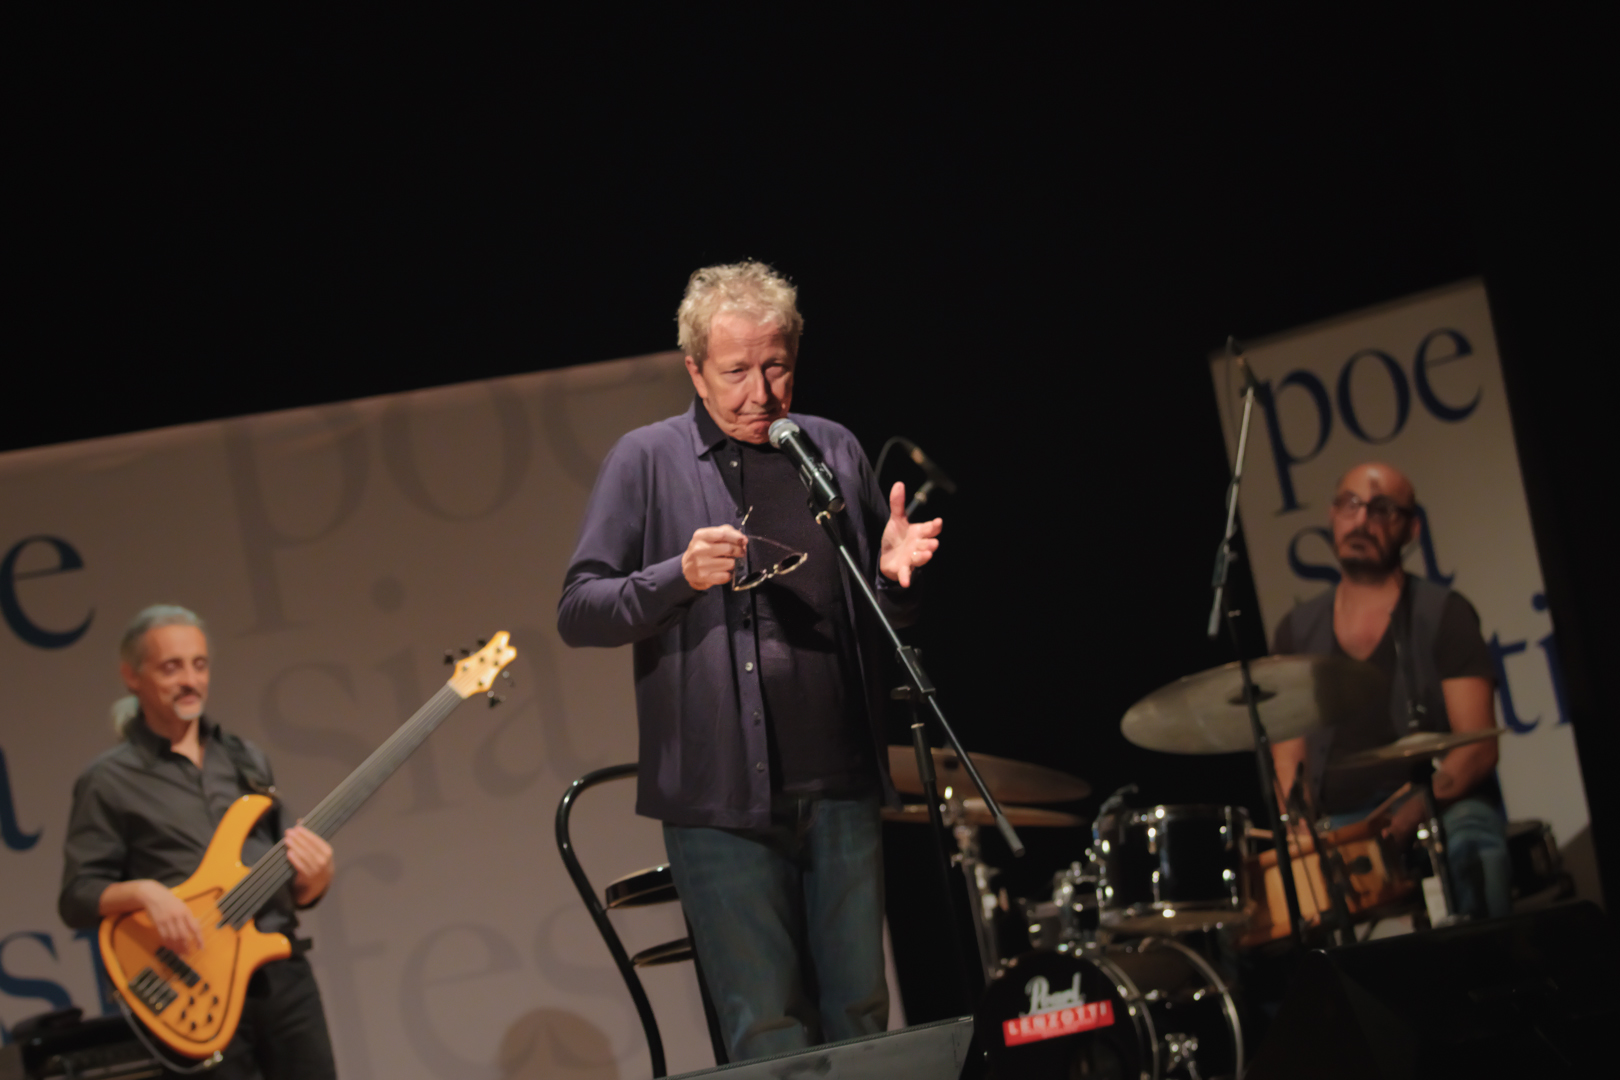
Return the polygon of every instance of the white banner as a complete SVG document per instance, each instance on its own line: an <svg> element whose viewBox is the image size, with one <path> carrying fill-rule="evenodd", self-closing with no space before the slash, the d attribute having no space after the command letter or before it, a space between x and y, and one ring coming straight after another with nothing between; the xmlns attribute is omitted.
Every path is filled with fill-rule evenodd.
<svg viewBox="0 0 1620 1080"><path fill-rule="evenodd" d="M1498 722L1510 732L1502 738L1499 773L1509 814L1514 819L1536 818L1551 823L1584 893L1596 899L1585 796L1559 673L1556 642L1546 606L1485 289L1476 279L1251 343L1245 353L1262 386L1251 428L1240 511L1268 642L1288 610L1338 581L1327 511L1338 480L1349 467L1368 460L1388 461L1412 479L1423 518L1422 540L1407 553L1406 569L1457 589L1475 605L1498 671ZM1211 371L1230 456L1235 453L1243 385L1236 366L1219 354Z"/></svg>
<svg viewBox="0 0 1620 1080"><path fill-rule="evenodd" d="M443 652L504 629L514 632L516 685L500 709L465 703L335 839L339 875L327 898L304 918L343 1076L349 1079L633 1076L649 1072L644 1038L627 993L557 856L552 822L566 784L595 767L635 760L636 734L629 650L566 650L554 633L556 600L599 460L624 431L684 410L693 393L679 355L670 353L507 379L0 455L0 680L7 689L0 739L0 1023L71 1003L101 1014L87 937L64 930L55 911L72 780L114 737L106 711L123 690L116 673L116 641L133 613L154 601L189 605L208 621L215 664L209 715L266 749L290 812L308 810L448 678ZM633 816L633 780L588 792L574 817L578 851L597 884L664 860L659 824ZM690 964L644 971L674 1072L713 1064ZM614 915L631 951L685 935L677 906Z"/></svg>

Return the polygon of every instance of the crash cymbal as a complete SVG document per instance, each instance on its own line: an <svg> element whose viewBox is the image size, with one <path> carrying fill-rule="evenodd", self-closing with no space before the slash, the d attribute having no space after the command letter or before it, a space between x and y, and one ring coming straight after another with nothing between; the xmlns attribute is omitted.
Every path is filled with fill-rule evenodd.
<svg viewBox="0 0 1620 1080"><path fill-rule="evenodd" d="M1014 827L1073 827L1086 825L1086 821L1076 815L1035 807L1002 804L1002 810ZM886 807L882 809L882 818L886 821L927 824L930 820L926 804L911 804L895 809ZM992 825L995 821L983 800L976 798L962 799L963 819L970 825Z"/></svg>
<svg viewBox="0 0 1620 1080"><path fill-rule="evenodd" d="M1090 794L1090 785L1081 779L1051 768L974 752L972 761L998 802L1027 803L1057 802L1081 799ZM932 749L936 778L941 794L949 785L962 797L980 795L953 749ZM896 789L903 793L917 795L924 794L914 749L911 745L888 747L891 775Z"/></svg>
<svg viewBox="0 0 1620 1080"><path fill-rule="evenodd" d="M1419 732L1404 737L1386 745L1350 754L1331 762L1327 771L1335 772L1441 755L1457 747L1504 736L1506 729L1494 728L1485 730L1447 733Z"/></svg>
<svg viewBox="0 0 1620 1080"><path fill-rule="evenodd" d="M1268 656L1250 662L1251 676L1257 689L1259 714L1270 740L1275 744L1371 710L1388 712L1388 683L1373 665L1339 656L1306 655L1302 656ZM1128 710L1121 722L1121 731L1130 742L1148 749L1185 754L1208 754L1253 750L1254 743L1239 665L1235 662L1176 680L1143 698Z"/></svg>

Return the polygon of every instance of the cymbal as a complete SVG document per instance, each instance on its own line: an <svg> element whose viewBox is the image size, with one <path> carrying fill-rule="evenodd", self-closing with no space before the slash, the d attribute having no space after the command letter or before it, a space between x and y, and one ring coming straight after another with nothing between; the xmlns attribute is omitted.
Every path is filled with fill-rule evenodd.
<svg viewBox="0 0 1620 1080"><path fill-rule="evenodd" d="M1059 802L1086 798L1091 790L1087 782L1055 769L974 752L971 759L998 802L1028 803ZM942 795L946 786L952 786L962 797L980 795L953 749L932 749L937 782ZM891 776L896 789L907 794L920 795L924 793L914 748L910 745L888 747Z"/></svg>
<svg viewBox="0 0 1620 1080"><path fill-rule="evenodd" d="M1074 827L1086 825L1086 821L1077 815L1035 807L1002 804L1002 811L1014 827ZM927 824L930 820L926 804L909 804L898 809L883 807L881 814L884 821ZM994 819L983 800L974 797L962 800L964 822L981 826L994 824Z"/></svg>
<svg viewBox="0 0 1620 1080"><path fill-rule="evenodd" d="M1388 682L1374 666L1339 655L1266 656L1249 662L1251 675L1258 693L1258 713L1273 744L1372 710L1388 711ZM1254 742L1239 664L1235 662L1176 680L1146 696L1128 710L1121 722L1121 731L1130 742L1148 749L1185 754L1209 754L1253 750Z"/></svg>
<svg viewBox="0 0 1620 1080"><path fill-rule="evenodd" d="M1446 733L1418 732L1404 737L1386 745L1350 754L1331 762L1327 770L1333 772L1435 756L1445 753L1457 747L1503 736L1507 732L1503 727L1484 730Z"/></svg>

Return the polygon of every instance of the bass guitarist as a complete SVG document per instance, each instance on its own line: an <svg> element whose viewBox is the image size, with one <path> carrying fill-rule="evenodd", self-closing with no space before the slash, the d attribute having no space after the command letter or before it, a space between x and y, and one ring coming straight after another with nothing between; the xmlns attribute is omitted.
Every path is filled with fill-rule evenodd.
<svg viewBox="0 0 1620 1080"><path fill-rule="evenodd" d="M120 674L131 694L114 705L114 721L123 741L96 758L77 780L66 838L59 912L70 928L93 928L106 916L145 909L167 947L182 957L204 945L204 927L171 891L196 871L225 812L241 795L272 791L272 773L263 752L203 716L210 678L208 644L203 621L186 608L158 604L139 613L122 637ZM232 1080L321 1080L335 1077L333 1054L319 990L301 949L290 958L266 964L252 976L241 1022L218 1067L207 1074ZM296 876L256 917L257 928L296 940L297 911L315 904L333 879L333 852L327 841L297 824L285 832L286 852ZM243 862L251 865L275 844L281 821L274 809L259 820L243 847Z"/></svg>

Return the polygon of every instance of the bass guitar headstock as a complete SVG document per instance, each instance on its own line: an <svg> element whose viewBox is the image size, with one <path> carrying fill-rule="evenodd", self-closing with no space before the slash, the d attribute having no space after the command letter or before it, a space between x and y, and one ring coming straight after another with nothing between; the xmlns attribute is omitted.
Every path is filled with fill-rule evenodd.
<svg viewBox="0 0 1620 1080"><path fill-rule="evenodd" d="M456 663L454 673L447 683L463 700L475 694L492 690L496 678L517 655L516 650L509 645L510 633L501 630L479 650Z"/></svg>

